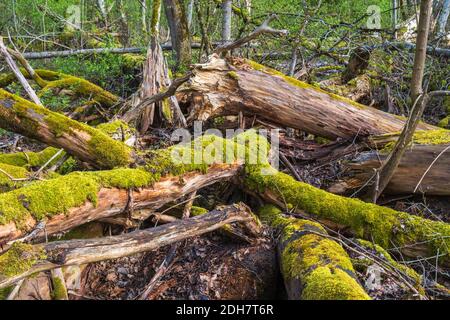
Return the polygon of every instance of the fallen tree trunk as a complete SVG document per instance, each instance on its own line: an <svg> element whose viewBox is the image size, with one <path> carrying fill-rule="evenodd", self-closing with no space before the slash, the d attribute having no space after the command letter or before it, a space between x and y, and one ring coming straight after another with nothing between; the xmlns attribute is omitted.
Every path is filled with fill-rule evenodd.
<svg viewBox="0 0 450 320"><path fill-rule="evenodd" d="M320 234L328 235L320 224L310 221L283 217L281 210L272 206L265 206L260 211L260 216L262 220L281 232L281 238L278 244L278 253L280 266L289 300L369 300L370 298L358 282L351 260L345 251L337 242L321 236Z"/></svg>
<svg viewBox="0 0 450 320"><path fill-rule="evenodd" d="M415 193L444 196L450 194L450 186L445 178L450 166L448 159L445 155L450 150L450 131L443 129L435 130L419 131L414 134L412 144L408 147L387 187L386 192L392 194L411 194ZM374 179L374 169L378 169L385 160L395 143L398 137L397 133L371 137L368 142L372 150L358 154L352 161L343 163L342 180L330 188L330 191L334 193L345 194L362 188Z"/></svg>
<svg viewBox="0 0 450 320"><path fill-rule="evenodd" d="M268 167L262 172L260 167L251 168L246 167L247 176L244 182L247 188L256 192L266 200L288 210L317 220L327 226L353 236L371 241L385 248L400 253L406 257L419 257L436 260L442 265L448 266L450 262L449 252L450 242L450 224L430 220L400 212L356 199L346 198L332 194L295 180L290 176Z"/></svg>
<svg viewBox="0 0 450 320"><path fill-rule="evenodd" d="M98 168L113 168L119 166L125 166L133 162L130 149L124 144L109 137L105 134L98 130L40 106L0 89L0 127L5 129L40 141L52 146L62 148L72 155L81 160L89 163Z"/></svg>
<svg viewBox="0 0 450 320"><path fill-rule="evenodd" d="M101 54L105 53L112 54L139 53L145 53L148 48L142 47L126 47L124 48L104 48L82 49L69 50L53 51L31 52L26 52L22 54L24 58L31 60L36 59L46 59L58 57L65 57L75 55L82 55ZM163 50L169 51L173 49L171 44L162 44L161 46ZM201 44L197 43L192 43L191 45L192 49L199 49Z"/></svg>
<svg viewBox="0 0 450 320"><path fill-rule="evenodd" d="M60 233L91 221L97 220L117 215L127 210L151 209L156 210L166 204L194 191L236 175L242 166L237 163L233 165L219 165L211 166L206 173L192 172L177 176L169 176L157 181L155 175L140 169L118 169L110 171L75 173L48 181L38 182L32 185L0 195L0 244L22 237L28 232L35 230L33 238ZM132 192L133 206L129 207L129 189L136 189ZM41 221L45 221L45 228L36 229Z"/></svg>
<svg viewBox="0 0 450 320"><path fill-rule="evenodd" d="M332 94L285 75L277 71L258 64L252 61L235 59L230 63L214 55L208 64L197 66L190 81L180 88L179 98L187 100L191 98L202 99L202 103L194 105L189 120L200 120L204 121L211 117L243 113L257 116L283 127L289 127L302 130L323 137L331 139L341 138L350 139L401 131L405 122L403 118L366 106L357 103L349 99ZM436 127L422 123L418 129L436 129Z"/></svg>
<svg viewBox="0 0 450 320"><path fill-rule="evenodd" d="M17 243L7 252L0 257L0 288L6 287L17 281L37 272L73 265L78 265L123 257L156 249L169 244L216 230L227 224L239 222L244 224L249 223L254 219L247 207L232 205L220 210L216 210L204 215L179 221L150 229L136 231L121 235L88 240L77 240L53 242L41 245L32 245Z"/></svg>

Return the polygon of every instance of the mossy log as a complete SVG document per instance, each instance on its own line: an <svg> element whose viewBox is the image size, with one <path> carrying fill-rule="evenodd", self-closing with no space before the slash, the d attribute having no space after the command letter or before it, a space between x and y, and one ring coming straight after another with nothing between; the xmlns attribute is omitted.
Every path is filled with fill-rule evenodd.
<svg viewBox="0 0 450 320"><path fill-rule="evenodd" d="M102 132L91 127L70 119L61 114L50 111L43 107L21 98L4 90L0 89L0 127L5 129L40 141L55 147L62 148L72 155L81 160L91 164L98 168L103 168L108 169L120 166L127 166L133 161L130 149L124 144L111 138Z"/></svg>
<svg viewBox="0 0 450 320"><path fill-rule="evenodd" d="M281 271L289 299L294 300L369 300L370 298L358 282L351 260L343 248L336 242L320 235L327 235L325 229L319 224L311 221L285 217L279 209L273 206L265 206L260 211L260 218L281 233L278 243L278 253Z"/></svg>
<svg viewBox="0 0 450 320"><path fill-rule="evenodd" d="M440 265L450 266L449 250L450 246L450 225L444 222L434 221L411 215L388 208L369 203L356 199L342 197L297 181L290 176L268 167L262 172L260 167L250 167L246 166L247 175L244 182L247 188L257 193L268 201L295 213L313 218L327 226L346 234L371 241L395 253L400 253L406 257L423 258L437 260Z"/></svg>
<svg viewBox="0 0 450 320"><path fill-rule="evenodd" d="M118 215L126 210L139 210L144 208L156 210L166 204L194 191L236 175L242 166L237 163L233 165L213 165L204 173L197 171L179 175L163 177L159 180L159 175L140 169L119 169L108 171L74 173L51 180L39 182L4 194L0 194L0 243L4 243L24 236L28 232L34 230L41 221L46 221L44 230L37 231L34 236L40 238L45 234L50 235L63 232L88 222ZM130 188L133 195L133 208L128 208Z"/></svg>
<svg viewBox="0 0 450 320"><path fill-rule="evenodd" d="M185 239L207 233L218 229L229 223L249 223L254 219L253 215L249 214L246 207L232 205L220 210L215 210L207 214L144 230L140 230L125 234L97 239L61 241L38 245L31 245L16 242L6 253L0 256L0 288L4 288L21 279L35 273L71 265L78 265L123 257L146 251L150 251Z"/></svg>
<svg viewBox="0 0 450 320"><path fill-rule="evenodd" d="M184 86L179 89L179 98L188 101L195 101L189 120L205 120L209 118L231 114L236 115L241 111L245 114L254 115L283 127L289 127L302 130L323 137L331 139L341 138L353 140L355 136L363 137L401 131L405 122L403 118L363 105L284 75L280 72L258 64L252 61L235 58L226 61L214 55L207 64L199 65L195 68L193 77ZM421 123L418 129L435 129L435 127Z"/></svg>
<svg viewBox="0 0 450 320"><path fill-rule="evenodd" d="M42 89L39 93L40 96L44 95L46 92L65 89L70 90L78 96L88 97L92 100L100 104L105 107L111 107L115 105L120 101L119 97L84 79L75 76L44 69L37 69L33 71L36 72L32 75L23 68L19 69L25 77L35 81ZM0 87L3 88L16 81L14 74L10 73L0 74Z"/></svg>

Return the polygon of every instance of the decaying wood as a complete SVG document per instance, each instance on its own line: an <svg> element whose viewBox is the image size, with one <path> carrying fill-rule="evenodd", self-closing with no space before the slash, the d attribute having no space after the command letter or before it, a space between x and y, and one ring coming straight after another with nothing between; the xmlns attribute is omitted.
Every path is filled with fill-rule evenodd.
<svg viewBox="0 0 450 320"><path fill-rule="evenodd" d="M332 139L340 138L353 140L356 136L362 138L367 136L402 131L404 120L395 116L367 106L361 105L345 98L334 95L289 77L284 76L279 72L257 65L249 61L234 61L234 65L213 55L209 63L197 66L190 81L181 88L180 99L190 97L203 100L198 106L194 107L188 120L207 120L208 118L231 114L236 115L241 111L245 114L256 115L261 118L284 127L289 127L302 130L316 135ZM422 123L418 129L431 129L436 127Z"/></svg>
<svg viewBox="0 0 450 320"><path fill-rule="evenodd" d="M0 89L0 126L4 129L17 133L30 138L36 139L51 146L62 148L72 155L81 160L91 164L98 168L111 168L126 165L132 162L130 150L123 144L98 131L98 130L82 124L63 115L49 110L36 104Z"/></svg>
<svg viewBox="0 0 450 320"><path fill-rule="evenodd" d="M366 200L376 203L378 198L386 188L396 171L400 162L401 162L404 154L407 148L411 143L416 129L422 117L424 111L429 102L433 97L447 94L450 95L450 90L448 93L435 91L424 95L421 97L417 97L407 122L388 157L382 164L379 170L377 170L376 175L375 183L370 183L367 194L364 196Z"/></svg>
<svg viewBox="0 0 450 320"><path fill-rule="evenodd" d="M263 220L281 233L277 248L281 271L289 300L366 300L370 299L358 281L349 256L338 243L326 237L327 233L320 224L310 221L284 217L278 208L270 206L261 208L260 215Z"/></svg>
<svg viewBox="0 0 450 320"><path fill-rule="evenodd" d="M270 28L269 23L278 17L276 15L272 15L267 19L265 20L262 25L255 29L253 32L246 36L233 42L229 43L229 39L231 34L231 30L222 31L224 35L225 33L227 36L223 38L224 44L215 48L214 52L218 54L235 49L257 38L262 34L271 34L280 36L284 36L288 34L288 30L278 30L271 27ZM229 23L228 22L224 22L224 25ZM224 2L224 6L226 6L226 2ZM230 8L232 4L229 4ZM231 15L231 9L230 10Z"/></svg>
<svg viewBox="0 0 450 320"><path fill-rule="evenodd" d="M344 198L313 187L304 183L296 181L291 176L275 171L269 176L262 174L260 170L255 170L249 173L246 183L250 189L254 189L253 184L257 184L257 194L267 201L298 214L303 217L308 217L344 234L360 237L378 244L386 249L390 249L406 257L432 259L441 265L448 266L450 262L448 247L450 231L450 226L444 222L434 221L411 215L388 208L379 206L356 199Z"/></svg>
<svg viewBox="0 0 450 320"><path fill-rule="evenodd" d="M170 177L163 178L150 187L140 189L133 191L133 210L148 209L157 209L170 202L178 199L185 195L204 187L234 176L235 176L242 166L238 164L232 165L213 165L205 174L197 172L188 173L182 176L176 177ZM68 212L59 214L52 217L45 223L45 230L40 230L35 234L35 238L58 233L69 230L75 227L91 221L112 217L121 213L127 206L129 198L128 190L124 189L118 189L102 188L98 193L97 206L88 201L82 206L70 209ZM31 218L26 222L27 228L25 229L21 228L14 223L10 223L5 225L0 225L0 242L10 241L24 236L27 230L33 230L39 223ZM183 183L179 183L182 178Z"/></svg>
<svg viewBox="0 0 450 320"><path fill-rule="evenodd" d="M0 288L6 287L34 273L53 269L64 266L77 265L118 258L156 249L169 244L216 230L230 223L246 223L252 220L253 216L248 214L247 210L237 205L233 205L226 210L216 210L204 215L179 221L150 229L136 231L123 235L87 240L77 240L53 242L45 244L33 246L33 250L44 252L47 258L36 262L30 269L20 274L7 277L0 274Z"/></svg>
<svg viewBox="0 0 450 320"><path fill-rule="evenodd" d="M388 184L385 191L390 194L420 194L450 196L450 157L443 156L433 163L437 156L450 146L445 144L443 145L415 145L411 148L408 148ZM386 160L387 154L381 154L376 151L367 151L360 154L349 162L344 164L343 175L343 180L334 185L330 190L334 193L347 194L355 192L362 187L369 181L374 179L375 169L379 168L382 162Z"/></svg>

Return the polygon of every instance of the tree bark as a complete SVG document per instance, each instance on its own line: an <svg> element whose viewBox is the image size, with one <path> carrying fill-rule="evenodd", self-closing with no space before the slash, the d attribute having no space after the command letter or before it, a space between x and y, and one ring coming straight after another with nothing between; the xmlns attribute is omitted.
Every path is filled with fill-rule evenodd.
<svg viewBox="0 0 450 320"><path fill-rule="evenodd" d="M98 168L113 168L119 166L126 166L133 162L130 149L124 144L111 138L105 134L98 130L73 120L61 114L52 111L0 89L0 127L7 130L35 139L55 147L62 148L72 155L81 160L91 164Z"/></svg>
<svg viewBox="0 0 450 320"><path fill-rule="evenodd" d="M175 50L176 62L177 60L176 69L183 69L189 66L192 60L191 45L191 38L188 21L186 15L186 10L184 6L184 2L175 0L164 0L164 6L167 18L169 22L172 46Z"/></svg>
<svg viewBox="0 0 450 320"><path fill-rule="evenodd" d="M102 186L94 191L95 195L87 196L72 207L62 206L53 208L51 203L43 203L46 212L53 211L45 223L45 229L36 230L40 221L35 217L37 213L26 211L25 216L22 209L18 207L14 210L16 216L23 215L20 222L12 221L0 224L0 243L5 243L24 236L28 232L35 230L33 238L41 238L44 234L51 235L63 232L88 222L115 216L127 210L131 211L145 209L156 210L166 204L194 191L236 175L242 166L237 163L233 165L219 165L211 166L206 173L194 172L187 173L183 175L163 178L152 185L142 187L132 191L133 203L132 208L128 206L130 192L128 188L108 186ZM16 190L16 195L27 194L33 190L35 200L28 199L26 204L31 211L46 194L52 193L57 197L64 199L70 199L73 193L78 192L80 188L86 188L105 175L109 176L113 179L124 174L123 169L94 173L76 173L51 180L36 183L32 186ZM134 176L139 179L145 179L146 174L139 169L125 169L127 177ZM9 205L12 194L0 194L0 207ZM143 219L149 215L140 218L138 214L137 219ZM0 214L0 219L4 218Z"/></svg>
<svg viewBox="0 0 450 320"><path fill-rule="evenodd" d="M255 115L269 122L285 127L289 127L302 130L316 135L331 139L339 138L352 140L356 137L361 139L368 136L401 131L406 121L398 117L327 92L292 78L288 77L277 71L247 60L234 59L233 64L214 56L209 63L197 66L194 77L180 89L179 97L187 100L191 98L203 102L194 106L187 121L198 120L206 121L208 118L226 115L235 115L241 112L251 116ZM425 124L419 124L419 129L436 129L436 127Z"/></svg>
<svg viewBox="0 0 450 320"><path fill-rule="evenodd" d="M442 10L438 18L437 25L437 36L441 36L445 34L447 24L450 13L450 0L444 0L443 3Z"/></svg>
<svg viewBox="0 0 450 320"><path fill-rule="evenodd" d="M271 174L258 168L246 169L247 175L244 182L248 189L257 193L266 200L301 216L311 218L341 233L365 239L407 257L420 257L434 261L438 260L438 264L445 266L450 264L449 248L450 244L450 224L430 220L400 212L356 199L346 198L331 194L296 180L290 176L272 169Z"/></svg>
<svg viewBox="0 0 450 320"><path fill-rule="evenodd" d="M432 8L433 0L422 0L420 6L420 12L416 45L416 51L415 55L413 71L411 83L411 103L413 104L423 91L422 87L423 83L423 77L425 66L426 54L427 50L428 36L430 31L430 27L432 14Z"/></svg>
<svg viewBox="0 0 450 320"><path fill-rule="evenodd" d="M389 194L421 194L443 196L450 196L450 157L446 156L442 156L433 164L436 157L449 148L449 144L444 144L440 145L416 145L407 149L385 190ZM369 151L360 154L348 163L344 164L343 175L343 180L334 185L329 191L341 194L347 194L355 192L362 187L369 181L374 178L374 173L387 158L387 154L380 153L376 151Z"/></svg>

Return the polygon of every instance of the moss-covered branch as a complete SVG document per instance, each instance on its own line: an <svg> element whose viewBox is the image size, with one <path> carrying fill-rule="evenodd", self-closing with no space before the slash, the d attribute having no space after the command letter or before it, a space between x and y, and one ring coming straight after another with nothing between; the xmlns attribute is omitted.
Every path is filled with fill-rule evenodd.
<svg viewBox="0 0 450 320"><path fill-rule="evenodd" d="M84 79L66 74L43 69L36 69L34 75L30 75L24 68L19 69L26 78L34 80L42 89L39 93L40 97L50 91L61 90L63 89L70 90L80 97L84 97L89 98L98 103L106 107L110 107L116 104L120 101L119 97ZM16 80L13 73L8 73L4 74L0 74L0 87L4 88Z"/></svg>
<svg viewBox="0 0 450 320"><path fill-rule="evenodd" d="M279 209L273 206L264 206L260 212L260 219L281 232L278 248L281 269L289 299L314 300L366 300L371 299L358 282L350 258L342 247L336 242L320 235L321 234L328 235L320 224L310 221L284 217Z"/></svg>
<svg viewBox="0 0 450 320"><path fill-rule="evenodd" d="M307 214L331 227L364 239L372 241L386 249L399 250L403 255L411 257L422 257L426 258L439 256L439 264L449 265L450 260L449 254L450 242L450 224L430 220L373 204L366 203L360 200L342 197L327 192L298 181L266 165L264 173L259 166L246 167L247 175L245 181L246 186L262 195L266 200L301 214Z"/></svg>
<svg viewBox="0 0 450 320"><path fill-rule="evenodd" d="M137 169L118 169L109 171L87 172L77 172L50 180L37 182L19 189L0 195L0 240L9 240L18 238L35 227L39 221L47 221L46 232L50 234L67 230L90 220L100 219L120 213L128 202L128 189L139 189L134 196L134 202L137 208L157 208L188 193L234 175L239 171L245 158L254 156L242 143L249 137L259 137L252 131L239 136L234 140L221 139L215 136L204 136L188 144L183 144L145 154L146 164ZM157 184L163 176L165 183ZM226 160L227 164L222 163Z"/></svg>
<svg viewBox="0 0 450 320"><path fill-rule="evenodd" d="M0 127L13 132L18 133L30 138L36 139L49 145L65 149L69 153L83 161L90 163L99 168L112 168L120 166L126 166L132 162L131 151L126 145L109 137L101 131L71 119L61 114L52 111L0 89Z"/></svg>

